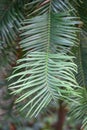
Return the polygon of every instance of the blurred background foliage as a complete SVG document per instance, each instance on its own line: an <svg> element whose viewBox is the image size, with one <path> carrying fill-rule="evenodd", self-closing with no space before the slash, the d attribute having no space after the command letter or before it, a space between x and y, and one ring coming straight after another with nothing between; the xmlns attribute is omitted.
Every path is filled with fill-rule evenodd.
<svg viewBox="0 0 87 130"><path fill-rule="evenodd" d="M27 7L23 5L26 5L30 0L0 0L0 130L54 130L54 127L58 117L58 107L60 107L56 104L52 104L52 105L49 110L49 111L43 113L39 115L37 119L33 119L25 118L24 117L23 113L18 113L17 114L15 104L14 106L15 97L9 94L9 92L8 87L7 89L8 83L6 79L10 74L12 71L12 66L13 68L16 64L16 60L20 58L23 54L18 43L19 43L20 39L19 35L20 33L19 28L21 27L21 23L24 19L27 16L24 14L27 14L36 8L37 8L37 6L33 8L31 5L31 7L28 11ZM81 43L80 47L81 51L81 57L83 64L83 69L81 72L81 74L84 69L85 84L87 85L87 59L87 40L86 36L87 24L87 2L84 0L82 1L84 2L80 3L82 5L76 5L76 0L75 3L74 3L81 17L81 19L84 23L83 30L82 28L81 35ZM81 123L79 119L79 121L75 120L73 116L69 116L71 115L67 113L66 118L64 125L64 130L80 130L80 127ZM77 78L79 79L80 78L77 74ZM78 54L75 55L78 57ZM77 61L78 63L79 65L79 61ZM80 64L79 67L81 67ZM79 83L80 84L83 82Z"/></svg>

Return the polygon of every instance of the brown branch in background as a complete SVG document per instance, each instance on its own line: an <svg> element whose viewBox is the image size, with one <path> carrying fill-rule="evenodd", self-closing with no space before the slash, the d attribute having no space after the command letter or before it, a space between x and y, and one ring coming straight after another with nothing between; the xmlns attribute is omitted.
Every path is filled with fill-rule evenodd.
<svg viewBox="0 0 87 130"><path fill-rule="evenodd" d="M16 127L13 122L12 124L11 122L10 126L10 130L16 130Z"/></svg>
<svg viewBox="0 0 87 130"><path fill-rule="evenodd" d="M63 103L63 101L60 101L59 103L58 116L58 120L53 126L55 130L63 130L64 123L66 118L66 115L68 111L66 107Z"/></svg>

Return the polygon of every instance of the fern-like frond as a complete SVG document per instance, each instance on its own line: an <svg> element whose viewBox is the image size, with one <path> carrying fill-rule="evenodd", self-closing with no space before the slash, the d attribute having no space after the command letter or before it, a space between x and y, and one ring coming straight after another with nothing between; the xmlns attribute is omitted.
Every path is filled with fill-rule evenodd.
<svg viewBox="0 0 87 130"><path fill-rule="evenodd" d="M77 10L82 22L83 22L83 30L87 32L87 12L86 14L87 10L87 1L83 0L81 1L83 2L80 2L78 7Z"/></svg>
<svg viewBox="0 0 87 130"><path fill-rule="evenodd" d="M23 10L23 6L25 5L20 6L20 4L18 4L18 0L14 1L6 0L0 0L0 42L1 40L0 47L1 55L3 55L3 62L4 60L7 64L10 63L11 65L10 59L11 61L11 57L9 56L10 54L8 53L13 53L13 55L16 55L16 48L18 48L19 36L19 28L21 27L21 23L24 19ZM1 59L0 62L2 63ZM5 51L2 50L6 49L5 50Z"/></svg>
<svg viewBox="0 0 87 130"><path fill-rule="evenodd" d="M77 100L78 103L74 104L71 105L70 112L70 114L73 118L74 116L74 119L81 122L82 128L82 129L87 130L87 89L83 88L84 89L80 89L79 91L81 95L81 97L74 99Z"/></svg>
<svg viewBox="0 0 87 130"><path fill-rule="evenodd" d="M79 23L76 17L72 16L71 15L71 9L69 5L68 5L64 2L60 0L59 1L55 0L52 0L45 3L40 3L38 8L31 14L35 15L31 18L30 17L23 22L24 27L20 28L22 41L21 39L20 45L25 53L24 57L22 59L18 60L18 65L15 69L14 74L9 78L10 80L16 78L17 80L10 85L10 89L14 91L11 93L17 94L20 96L19 97L16 101L17 103L22 102L24 103L24 107L21 110L29 108L27 115L31 115L32 116L36 115L52 101L56 101L61 98L68 99L70 99L67 97L71 94L72 95L77 93L73 90L79 87L77 83L74 75L77 71L77 66L74 64L73 59L74 57L70 55L71 51L71 48L78 45L78 41L77 36L78 28L76 27ZM34 3L29 3L29 5L33 4Z"/></svg>
<svg viewBox="0 0 87 130"><path fill-rule="evenodd" d="M82 55L82 46L80 44L79 47L74 49L76 50L75 55L76 56L75 63L77 64L78 68L78 73L76 75L77 82L78 82L80 86L85 87L86 86L85 81L86 81L85 78L83 66Z"/></svg>
<svg viewBox="0 0 87 130"><path fill-rule="evenodd" d="M70 109L71 113L71 116L75 116L73 117L78 121L82 123L82 128L85 130L87 130L87 59L86 61L87 57L87 38L86 38L87 36L81 33L80 38L81 36L80 44L78 49L76 49L76 58L77 56L76 61L76 63L78 67L78 72L76 76L77 82L78 82L81 87L82 85L82 89L79 90L79 91L81 95L81 97L79 98L76 97L75 100L79 100L76 102L78 102L77 104L73 102Z"/></svg>
<svg viewBox="0 0 87 130"><path fill-rule="evenodd" d="M21 27L21 23L23 20L22 10L21 12L20 9L21 8L16 7L17 5L14 1L10 2L9 0L7 5L7 0L5 0L1 2L0 0L0 5L4 5L1 7L3 12L0 17L0 35L1 39L4 43L5 44L9 44L7 45L12 46L13 43L14 45L15 37L17 37L18 33L18 28ZM6 45L1 45L4 46Z"/></svg>
<svg viewBox="0 0 87 130"><path fill-rule="evenodd" d="M86 39L87 36L87 35L86 35L82 32L80 35L81 39L80 37L80 41L79 48L75 48L75 52L76 60L75 60L78 67L78 72L76 76L78 82L80 86L85 87L87 87L87 68L86 70L87 66L87 59L86 61L87 55L87 37Z"/></svg>
<svg viewBox="0 0 87 130"><path fill-rule="evenodd" d="M87 35L85 36L86 35L82 36L81 43L81 50L82 56L81 54L82 58L82 62L83 70L84 78L85 86L87 89L87 59L86 61L87 55Z"/></svg>

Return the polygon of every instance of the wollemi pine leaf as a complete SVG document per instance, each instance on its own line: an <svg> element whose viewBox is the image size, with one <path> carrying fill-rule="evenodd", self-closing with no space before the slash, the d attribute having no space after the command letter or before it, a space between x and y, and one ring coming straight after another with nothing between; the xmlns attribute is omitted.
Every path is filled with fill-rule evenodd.
<svg viewBox="0 0 87 130"><path fill-rule="evenodd" d="M59 99L66 99L68 100L70 95L73 95L77 93L73 90L79 87L77 83L74 75L77 71L77 66L74 64L73 59L75 57L70 55L71 51L71 48L76 45L77 45L78 41L77 36L78 28L75 26L79 23L76 17L70 15L70 8L64 1L64 3L60 0L59 1L55 0L52 0L40 6L35 12L39 12L34 17L27 19L23 22L23 27L19 29L22 31L21 36L22 40L21 40L20 44L25 54L23 58L18 60L18 65L15 69L14 74L9 78L10 80L16 78L14 79L18 79L10 85L10 90L11 88L13 94L19 95L19 96L16 101L16 103L18 103L23 102L24 106L21 110L29 108L27 112L27 115L35 116L52 101L56 101Z"/></svg>

